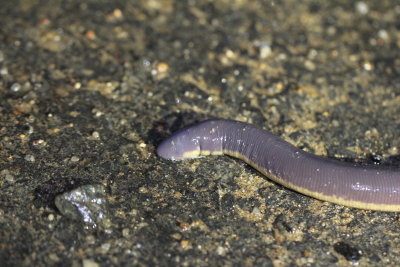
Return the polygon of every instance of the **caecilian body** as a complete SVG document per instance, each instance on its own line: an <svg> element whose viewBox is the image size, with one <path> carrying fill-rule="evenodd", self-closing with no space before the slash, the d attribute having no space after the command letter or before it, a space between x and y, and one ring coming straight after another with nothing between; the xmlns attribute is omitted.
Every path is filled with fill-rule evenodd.
<svg viewBox="0 0 400 267"><path fill-rule="evenodd" d="M385 168L381 166L362 166L348 162L344 162L315 155L299 149L278 137L266 131L246 123L228 120L217 119L205 121L177 132L162 142L157 150L157 154L165 159L178 160L208 155L217 155L226 154L243 160L272 180L284 186L301 193L322 200L328 201L347 206L365 209L388 211L400 211L400 168Z"/></svg>

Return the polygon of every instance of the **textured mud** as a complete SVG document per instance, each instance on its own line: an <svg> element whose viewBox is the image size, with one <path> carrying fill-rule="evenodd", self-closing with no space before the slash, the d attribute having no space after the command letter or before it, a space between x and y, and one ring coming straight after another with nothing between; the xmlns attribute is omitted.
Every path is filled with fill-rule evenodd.
<svg viewBox="0 0 400 267"><path fill-rule="evenodd" d="M239 266L321 266L358 264L362 266L397 266L400 261L399 214L352 209L303 196L273 183L240 161L227 157L210 157L182 162L170 162L155 156L155 147L173 131L200 120L216 117L250 122L271 131L297 146L316 154L370 163L400 166L400 5L395 1L177 1L22 1L1 1L0 21L0 261L6 266L128 266L132 265ZM101 185L106 195L108 220L107 227L93 227L62 214L55 205L55 197L87 185Z"/></svg>

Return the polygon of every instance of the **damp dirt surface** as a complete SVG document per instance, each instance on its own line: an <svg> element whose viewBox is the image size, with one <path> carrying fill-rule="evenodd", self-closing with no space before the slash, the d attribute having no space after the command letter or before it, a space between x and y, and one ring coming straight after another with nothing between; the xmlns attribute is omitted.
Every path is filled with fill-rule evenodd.
<svg viewBox="0 0 400 267"><path fill-rule="evenodd" d="M32 0L28 1L0 1L0 259L2 266L346 266L397 266L400 262L400 222L398 213L360 210L313 199L275 184L241 161L225 156L211 156L193 160L174 162L158 158L154 150L164 138L180 128L208 118L234 119L251 123L270 131L296 146L315 154L370 164L400 166L400 3L396 1L227 1L155 1L47 1ZM107 223L90 224L57 208L55 201L69 192L78 193L84 210L98 200L95 214L106 214ZM100 188L101 198L82 193L81 188Z"/></svg>

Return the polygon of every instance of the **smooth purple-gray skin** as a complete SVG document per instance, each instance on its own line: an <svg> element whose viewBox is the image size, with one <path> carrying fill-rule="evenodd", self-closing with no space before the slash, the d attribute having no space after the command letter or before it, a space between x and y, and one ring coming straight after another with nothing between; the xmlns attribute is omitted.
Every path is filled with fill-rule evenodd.
<svg viewBox="0 0 400 267"><path fill-rule="evenodd" d="M297 191L305 190L330 197L343 199L343 201L331 201L345 205L353 201L369 204L386 205L400 205L400 169L394 168L386 168L375 166L362 166L314 155L297 148L285 141L266 131L246 123L228 120L217 119L205 121L177 132L163 142L157 149L157 154L161 157L166 159L179 160L187 158L184 153L204 150L211 152L220 152L244 159L249 163L271 177L279 178L274 180L283 184L287 183L292 184L291 188Z"/></svg>

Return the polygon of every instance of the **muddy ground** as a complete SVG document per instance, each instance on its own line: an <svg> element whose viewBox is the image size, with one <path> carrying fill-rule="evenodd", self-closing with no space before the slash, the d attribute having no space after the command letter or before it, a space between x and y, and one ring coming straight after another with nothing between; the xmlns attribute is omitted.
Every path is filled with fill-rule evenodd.
<svg viewBox="0 0 400 267"><path fill-rule="evenodd" d="M156 156L155 149L164 138L180 128L208 118L225 118L249 122L270 131L296 146L315 154L371 164L400 166L400 4L396 1L244 1L240 0L196 1L93 1L3 1L0 8L0 258L3 266L291 266L397 266L400 261L400 222L398 213L359 210L313 199L275 184L240 160L222 156L214 156L179 162L166 161ZM88 187L101 188L99 198L106 204L97 207L106 219L92 223L69 216L55 206L55 196Z"/></svg>

